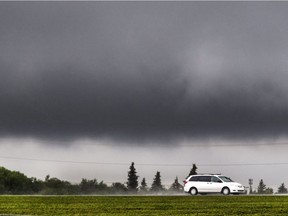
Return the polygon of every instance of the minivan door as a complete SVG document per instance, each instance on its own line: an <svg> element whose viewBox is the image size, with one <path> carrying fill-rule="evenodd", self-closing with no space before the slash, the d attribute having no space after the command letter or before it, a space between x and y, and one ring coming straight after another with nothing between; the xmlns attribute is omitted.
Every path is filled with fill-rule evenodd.
<svg viewBox="0 0 288 216"><path fill-rule="evenodd" d="M198 179L198 191L199 193L203 192L207 193L205 192L212 192L211 183L211 176L199 176Z"/></svg>
<svg viewBox="0 0 288 216"><path fill-rule="evenodd" d="M221 192L222 188L223 188L223 184L222 180L221 180L217 177L216 176L212 176L211 181L211 192L213 192L217 193Z"/></svg>

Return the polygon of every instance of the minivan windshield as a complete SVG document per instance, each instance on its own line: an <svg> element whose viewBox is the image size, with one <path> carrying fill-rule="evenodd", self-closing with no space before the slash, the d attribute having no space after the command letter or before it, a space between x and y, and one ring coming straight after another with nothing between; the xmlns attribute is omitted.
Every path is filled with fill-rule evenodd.
<svg viewBox="0 0 288 216"><path fill-rule="evenodd" d="M233 182L233 180L228 177L224 176L219 176L219 178L225 182Z"/></svg>

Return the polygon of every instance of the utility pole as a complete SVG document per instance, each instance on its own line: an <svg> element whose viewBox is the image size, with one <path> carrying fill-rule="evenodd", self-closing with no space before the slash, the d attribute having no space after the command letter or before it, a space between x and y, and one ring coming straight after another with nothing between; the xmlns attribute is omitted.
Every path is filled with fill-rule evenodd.
<svg viewBox="0 0 288 216"><path fill-rule="evenodd" d="M249 194L252 194L253 190L252 192L253 179L249 179L249 183L250 189Z"/></svg>

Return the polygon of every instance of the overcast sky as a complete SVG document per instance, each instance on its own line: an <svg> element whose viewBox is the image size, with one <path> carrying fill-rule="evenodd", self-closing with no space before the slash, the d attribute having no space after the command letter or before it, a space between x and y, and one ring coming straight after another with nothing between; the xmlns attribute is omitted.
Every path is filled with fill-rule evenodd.
<svg viewBox="0 0 288 216"><path fill-rule="evenodd" d="M199 164L199 172L221 172L247 185L250 177L257 181L263 178L267 185L277 186L288 180L283 170L287 169L288 163L287 156L283 152L287 151L288 99L288 41L288 2L0 2L0 165L43 179L46 174L78 183L83 178L95 178L109 182L126 181L129 164L134 160L139 176L151 182L157 170L161 171L164 182L171 183L177 175L181 180L186 177L193 163ZM267 175L267 169L273 169L272 175ZM175 164L170 167L162 165Z"/></svg>

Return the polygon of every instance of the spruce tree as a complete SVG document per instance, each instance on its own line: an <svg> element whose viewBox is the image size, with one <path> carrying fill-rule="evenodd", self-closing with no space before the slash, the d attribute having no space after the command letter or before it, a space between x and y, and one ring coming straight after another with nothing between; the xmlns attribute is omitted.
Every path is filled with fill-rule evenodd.
<svg viewBox="0 0 288 216"><path fill-rule="evenodd" d="M284 194L288 192L287 188L285 186L283 182L279 187L278 190L279 195L280 194Z"/></svg>
<svg viewBox="0 0 288 216"><path fill-rule="evenodd" d="M153 192L160 192L164 190L164 189L161 182L161 176L159 171L158 170L153 181L152 186L151 184L151 189L149 189Z"/></svg>
<svg viewBox="0 0 288 216"><path fill-rule="evenodd" d="M258 186L258 193L260 194L264 194L266 191L266 186L263 181L263 179L261 179Z"/></svg>
<svg viewBox="0 0 288 216"><path fill-rule="evenodd" d="M128 173L128 179L127 186L128 192L135 193L137 193L138 189L138 176L135 174L137 174L136 170L134 166L134 162L132 162L130 168L128 169L130 169Z"/></svg>
<svg viewBox="0 0 288 216"><path fill-rule="evenodd" d="M183 190L183 186L179 183L178 178L177 176L174 182L171 186L169 190L172 192L182 192Z"/></svg>
<svg viewBox="0 0 288 216"><path fill-rule="evenodd" d="M197 169L199 168L195 165L197 164L192 164L192 167L190 171L188 176L195 175L197 174Z"/></svg>
<svg viewBox="0 0 288 216"><path fill-rule="evenodd" d="M141 190L139 191L144 193L148 191L147 186L146 180L144 177L141 182L141 185L139 189Z"/></svg>

